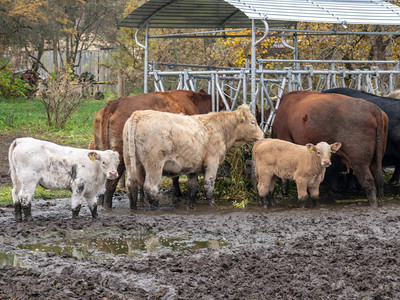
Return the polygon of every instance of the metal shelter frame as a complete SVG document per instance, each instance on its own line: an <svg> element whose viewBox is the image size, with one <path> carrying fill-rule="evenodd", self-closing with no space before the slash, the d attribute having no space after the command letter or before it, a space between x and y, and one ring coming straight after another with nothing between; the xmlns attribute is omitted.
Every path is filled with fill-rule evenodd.
<svg viewBox="0 0 400 300"><path fill-rule="evenodd" d="M149 77L153 75L155 91L164 91L163 80L167 77L175 77L179 80L177 88L196 90L198 81L204 80L208 81L208 92L212 95L213 109L218 110L218 97L223 102L228 110L233 109L237 102L241 91L244 104L247 100L247 83L250 82L250 105L254 114L256 114L256 103L262 108L267 104L272 112L265 121L263 108L261 110L261 125L265 132L271 128L282 95L285 90L312 89L313 76L318 76L317 90L342 86L346 77L354 88L361 89L374 93L378 93L378 80L381 75L389 76L388 92L394 90L394 77L400 74L399 61L314 61L298 60L297 36L303 34L383 34L400 35L400 31L390 32L347 32L348 24L400 25L400 7L393 5L381 0L312 0L199 0L195 2L188 0L150 0L134 11L119 26L138 28L135 35L135 42L144 49L144 92L148 92ZM158 66L166 64L149 61L148 38L224 37L224 33L242 29L251 22L251 58L244 68L219 68L207 66L179 65L173 66L204 68L200 72L187 69L177 71L158 71ZM282 37L282 44L293 51L293 60L256 60L256 46L266 38L272 30ZM149 28L222 28L222 29L188 33L149 36ZM297 23L301 21L333 23L334 27L332 31L298 30ZM370 69L364 70L359 69L350 71L338 66L345 63L356 63L371 64ZM270 61L289 64L282 70L267 70L262 66ZM230 82L230 97L233 102L230 106L224 94L225 82ZM373 65L379 63L392 65L392 70L381 70ZM329 64L330 68L319 70L313 67L313 63ZM273 87L277 90L275 104L269 92ZM139 42L139 33L144 29L144 43ZM293 46L288 44L284 38L289 36L293 38ZM209 17L204 20L200 17L208 13ZM269 28L270 24L284 28ZM337 24L341 25L344 30L337 30ZM303 79L305 78L308 86L304 88ZM264 32L262 36L255 33L260 30ZM229 37L243 36L245 35L229 35ZM212 12L206 9L217 9ZM306 65L301 70L301 64Z"/></svg>

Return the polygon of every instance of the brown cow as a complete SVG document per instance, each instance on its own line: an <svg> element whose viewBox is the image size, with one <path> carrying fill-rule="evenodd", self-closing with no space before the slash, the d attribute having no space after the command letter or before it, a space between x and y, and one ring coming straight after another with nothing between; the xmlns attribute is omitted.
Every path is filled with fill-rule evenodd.
<svg viewBox="0 0 400 300"><path fill-rule="evenodd" d="M120 154L120 164L118 168L119 177L121 177L125 169L123 158L122 131L126 121L134 111L141 110L152 110L175 113L182 113L186 115L202 114L207 113L212 111L212 96L202 91L198 93L192 91L182 90L173 90L165 92L145 93L121 98L111 101L102 109L96 115L94 119L94 140L91 142L90 149L94 149L105 150L110 149L116 151ZM115 180L108 180L106 184L106 191L104 195L104 206L108 207L112 207L112 198L118 182L119 178ZM176 177L173 181L174 187L174 191L179 194L179 183ZM136 201L131 201L131 209L136 208Z"/></svg>
<svg viewBox="0 0 400 300"><path fill-rule="evenodd" d="M230 112L211 113L204 115L187 116L155 111L150 110L134 112L126 122L123 132L123 150L127 173L127 184L131 199L137 198L137 192L138 184L143 185L146 197L153 208L158 206L159 190L163 171L174 175L204 173L204 186L206 197L210 205L214 205L213 194L215 179L219 165L224 160L226 151L232 146L261 139L264 135L251 112L248 105L242 104L237 110ZM197 186L190 189L189 205L193 204L194 199L197 192ZM189 176L190 182L193 176Z"/></svg>
<svg viewBox="0 0 400 300"><path fill-rule="evenodd" d="M275 184L277 178L295 180L297 187L299 205L304 206L307 195L307 189L308 187L314 206L319 196L319 186L323 179L325 174L326 168L331 165L331 153L335 153L341 146L341 143L337 142L331 145L321 142L316 145L309 143L304 146L277 139L264 139L255 143L252 151L255 164L255 175L258 182L258 192L265 208L267 208L267 200L272 207L274 204L274 197L273 193Z"/></svg>
<svg viewBox="0 0 400 300"><path fill-rule="evenodd" d="M375 105L364 100L337 94L325 94L317 92L303 91L295 91L283 95L280 106L277 111L276 118L271 131L275 137L303 145L307 143L316 143L322 140L331 143L339 140L342 144L338 154L349 170L351 168L365 191L371 206L377 207L376 193L381 198L383 194L383 182L382 159L385 150L388 127L388 119L386 114Z"/></svg>

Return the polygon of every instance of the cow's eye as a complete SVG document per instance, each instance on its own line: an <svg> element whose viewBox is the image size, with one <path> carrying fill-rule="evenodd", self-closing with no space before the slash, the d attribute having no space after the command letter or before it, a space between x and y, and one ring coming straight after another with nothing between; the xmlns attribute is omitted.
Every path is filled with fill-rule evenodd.
<svg viewBox="0 0 400 300"><path fill-rule="evenodd" d="M251 120L251 124L253 124L254 126L255 122L254 119L252 122Z"/></svg>
<svg viewBox="0 0 400 300"><path fill-rule="evenodd" d="M321 153L322 152L318 151L317 154L320 155Z"/></svg>

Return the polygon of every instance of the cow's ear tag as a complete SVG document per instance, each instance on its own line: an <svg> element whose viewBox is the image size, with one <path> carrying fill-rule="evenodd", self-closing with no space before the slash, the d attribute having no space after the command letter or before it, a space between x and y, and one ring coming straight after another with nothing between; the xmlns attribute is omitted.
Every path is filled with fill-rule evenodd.
<svg viewBox="0 0 400 300"><path fill-rule="evenodd" d="M313 145L311 144L307 144L306 146L308 150L310 153L314 153L315 151L315 149Z"/></svg>
<svg viewBox="0 0 400 300"><path fill-rule="evenodd" d="M90 155L89 157L94 163L96 159L94 155Z"/></svg>

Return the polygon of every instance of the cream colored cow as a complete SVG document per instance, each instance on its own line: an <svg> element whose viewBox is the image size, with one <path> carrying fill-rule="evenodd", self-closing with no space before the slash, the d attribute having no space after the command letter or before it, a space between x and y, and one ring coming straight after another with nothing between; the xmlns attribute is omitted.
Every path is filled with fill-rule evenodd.
<svg viewBox="0 0 400 300"><path fill-rule="evenodd" d="M213 194L215 180L218 167L225 157L226 152L231 146L261 139L264 135L247 105L241 105L236 111L212 113L204 115L187 116L149 110L143 111L135 111L125 124L123 132L123 151L127 174L127 186L131 198L137 200L137 194L138 184L143 185L146 197L153 208L158 206L159 199L159 188L162 174L175 175L188 174L189 204L192 204L197 193L198 185L195 180L197 173L204 173L204 186L207 199L210 205L214 205Z"/></svg>
<svg viewBox="0 0 400 300"><path fill-rule="evenodd" d="M278 177L284 180L289 179L296 181L298 195L299 205L304 207L304 202L308 196L307 187L314 204L319 196L319 186L323 179L325 174L326 168L331 165L331 153L335 152L341 147L341 143L337 142L330 145L325 142L321 142L315 145L309 143L304 146L277 139L264 139L254 144L253 151L253 156L255 163L255 175L258 182L258 193L266 209L268 200L273 207L274 203L273 193L275 182Z"/></svg>

